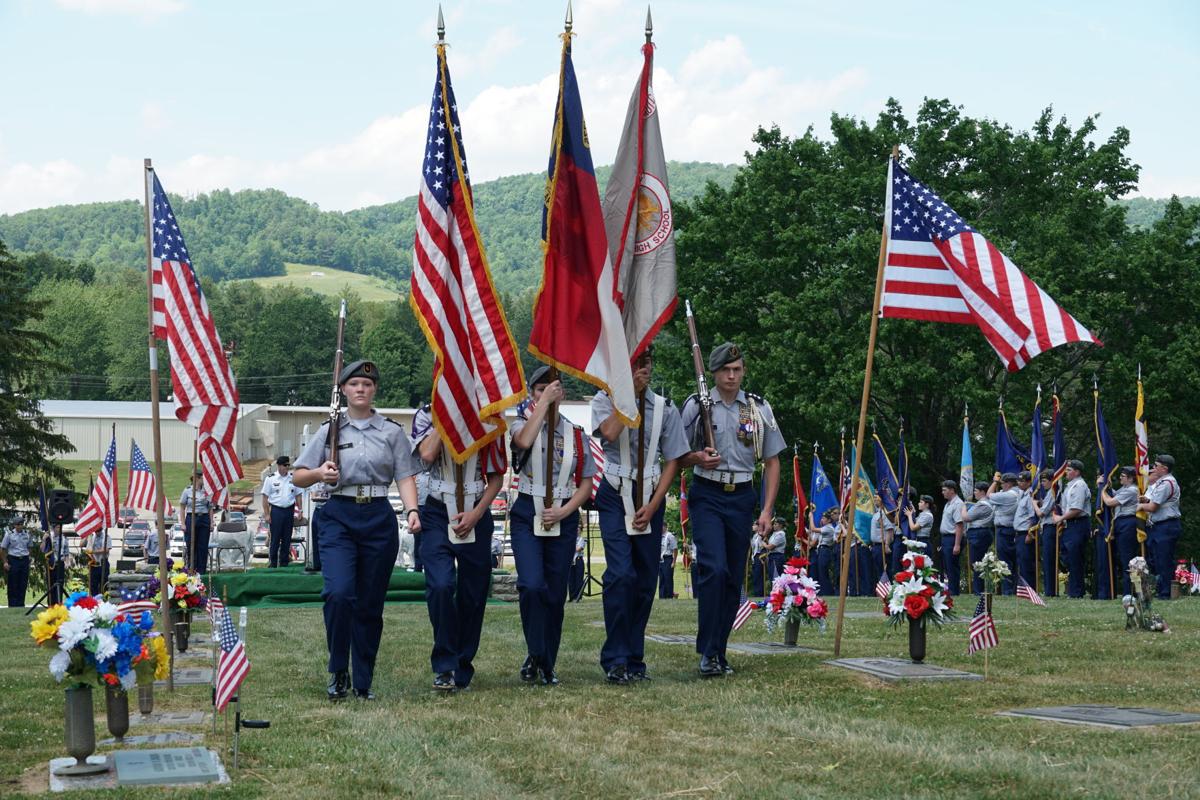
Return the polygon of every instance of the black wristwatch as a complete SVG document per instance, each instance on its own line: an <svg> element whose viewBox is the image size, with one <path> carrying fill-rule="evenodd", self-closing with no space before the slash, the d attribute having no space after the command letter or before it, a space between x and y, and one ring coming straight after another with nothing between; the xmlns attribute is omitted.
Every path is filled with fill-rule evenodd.
<svg viewBox="0 0 1200 800"><path fill-rule="evenodd" d="M411 514L416 513L417 513L419 517L419 513L418 509L412 508L413 509L408 509L406 512L406 517Z"/></svg>

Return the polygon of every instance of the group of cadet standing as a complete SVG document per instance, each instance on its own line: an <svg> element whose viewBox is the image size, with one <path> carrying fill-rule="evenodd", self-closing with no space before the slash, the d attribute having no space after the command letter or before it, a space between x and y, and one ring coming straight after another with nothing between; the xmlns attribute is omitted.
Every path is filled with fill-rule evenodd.
<svg viewBox="0 0 1200 800"><path fill-rule="evenodd" d="M1083 463L1075 459L1066 461L1065 485L1058 487L1050 470L1041 471L1036 489L1029 473L997 473L991 482L975 482L971 504L962 500L957 482L945 480L940 488L943 500L939 524L941 567L952 594L959 594L963 577L961 559L965 550L972 593L983 592L983 580L969 568L994 546L997 558L1008 565L1010 572L999 589L1005 595L1015 594L1020 580L1047 596L1058 596L1058 574L1067 573L1066 595L1075 599L1085 597L1088 546L1093 547L1093 598L1112 599L1131 592L1128 565L1135 556L1144 555L1157 578L1156 595L1168 599L1175 562L1175 547L1181 533L1179 484L1173 473L1175 462L1169 454L1156 456L1146 491L1139 494L1135 468L1126 465L1117 471L1119 485L1107 486L1102 478L1097 481L1100 502L1112 510L1112 529L1105 531L1095 522L1092 490L1083 476ZM810 523L809 544L814 576L823 587L837 585L841 542L848 539L853 550L849 561L848 594L869 596L885 571L890 576L899 571L903 545L897 540L898 514L906 515L911 538L922 541L926 553L933 553L932 533L936 508L932 496L922 495L917 503L892 514L879 510L872 519L870 547L855 536L843 537L837 508ZM1147 518L1145 529L1139 527L1139 512Z"/></svg>

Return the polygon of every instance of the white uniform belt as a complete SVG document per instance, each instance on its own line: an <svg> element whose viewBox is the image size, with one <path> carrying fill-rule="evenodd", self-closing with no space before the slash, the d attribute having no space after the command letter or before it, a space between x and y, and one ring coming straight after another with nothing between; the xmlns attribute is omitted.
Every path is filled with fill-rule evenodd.
<svg viewBox="0 0 1200 800"><path fill-rule="evenodd" d="M712 470L696 467L693 470L695 475L723 484L738 484L750 481L753 473L722 470Z"/></svg>
<svg viewBox="0 0 1200 800"><path fill-rule="evenodd" d="M429 480L429 489L430 493L436 493L454 495L457 490L454 482L431 478ZM474 480L476 481L464 481L463 489L465 494L470 495L478 495L482 493L486 487L482 481Z"/></svg>
<svg viewBox="0 0 1200 800"><path fill-rule="evenodd" d="M523 473L518 480L518 492L522 494L527 494L531 496L545 496L545 484L535 486L532 480L525 475ZM573 482L563 486L553 485L553 496L561 499L570 498L577 489Z"/></svg>
<svg viewBox="0 0 1200 800"><path fill-rule="evenodd" d="M636 479L637 475L637 467L628 467L615 461L605 463L604 470L605 475L621 478L629 478ZM656 463L646 466L645 473L645 478L654 483L656 483L661 474L661 467Z"/></svg>
<svg viewBox="0 0 1200 800"><path fill-rule="evenodd" d="M387 497L389 490L389 485L351 485L338 488L331 491L331 495L370 499Z"/></svg>

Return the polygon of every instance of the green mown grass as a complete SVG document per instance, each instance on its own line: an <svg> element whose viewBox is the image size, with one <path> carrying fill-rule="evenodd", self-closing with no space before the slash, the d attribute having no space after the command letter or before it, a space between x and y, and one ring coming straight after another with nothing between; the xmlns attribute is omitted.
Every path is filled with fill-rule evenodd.
<svg viewBox="0 0 1200 800"><path fill-rule="evenodd" d="M290 284L303 289L309 289L318 294L339 297L344 296L348 287L364 301L376 301L391 302L402 296L395 286L377 277L327 267L285 262L286 275L251 279L254 282L267 289L281 285Z"/></svg>
<svg viewBox="0 0 1200 800"><path fill-rule="evenodd" d="M1200 711L1200 601L1189 599L1159 606L1173 630L1170 635L1125 633L1120 604L1058 599L1042 610L1001 597L995 605L1001 643L991 654L987 682L887 683L822 664L829 654L730 655L737 675L703 682L695 676L696 656L689 646L646 643L652 683L625 687L606 686L596 660L603 636L601 604L595 599L568 606L557 689L524 687L515 673L525 651L515 605L489 605L473 689L453 696L435 696L430 688L428 619L423 605L389 605L376 675L377 702L330 704L324 698L324 642L320 608L250 610L248 641L253 668L243 693L246 715L271 720L271 730L245 732L233 787L210 792L223 797L350 798L401 797L560 797L933 798L1196 797L1200 791L1200 725L1117 731L994 716L997 711L1030 706L1093 703ZM0 611L0 644L9 655L0 666L0 795L45 785L45 763L62 752L62 694L45 669L50 652L37 650L28 636L28 617ZM906 636L874 618L847 618L842 656L905 656ZM966 657L966 625L957 623L929 633L929 662L981 672L983 656ZM693 634L696 626L692 600L657 601L650 624L651 632ZM158 691L160 709L200 709L209 698L206 687L181 687L172 695ZM803 628L800 644L833 651L833 625L825 635ZM766 639L757 616L733 640ZM848 609L876 611L877 601L851 599ZM161 797L156 789L122 791L121 797ZM208 745L221 750L227 741L209 736Z"/></svg>

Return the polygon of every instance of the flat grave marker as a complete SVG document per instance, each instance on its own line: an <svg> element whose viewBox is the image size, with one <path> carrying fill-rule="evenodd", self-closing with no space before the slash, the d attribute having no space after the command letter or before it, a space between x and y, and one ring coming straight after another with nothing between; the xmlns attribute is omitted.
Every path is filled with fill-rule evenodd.
<svg viewBox="0 0 1200 800"><path fill-rule="evenodd" d="M187 667L175 670L174 685L179 686L208 685L212 683L213 677L212 667ZM167 680L155 681L155 687L166 687Z"/></svg>
<svg viewBox="0 0 1200 800"><path fill-rule="evenodd" d="M1200 714L1141 707L1120 707L1084 704L1063 706L1031 708L997 712L998 716L1021 717L1072 724L1089 725L1121 730L1161 725L1200 723Z"/></svg>
<svg viewBox="0 0 1200 800"><path fill-rule="evenodd" d="M791 646L778 642L735 642L727 644L727 649L731 651L755 655L764 655L810 653L816 653L825 652L805 646Z"/></svg>
<svg viewBox="0 0 1200 800"><path fill-rule="evenodd" d="M646 639L655 642L667 644L675 644L694 645L696 641L694 636L675 634L655 634L646 634Z"/></svg>
<svg viewBox="0 0 1200 800"><path fill-rule="evenodd" d="M982 675L938 666L927 663L915 663L906 659L884 658L843 658L826 661L825 664L858 671L887 681L912 680L929 680L933 681L952 680L982 680Z"/></svg>
<svg viewBox="0 0 1200 800"><path fill-rule="evenodd" d="M211 715L203 711L177 712L155 712L148 715L136 714L130 714L130 723L131 727L142 725L184 726L195 725L205 725L210 721Z"/></svg>
<svg viewBox="0 0 1200 800"><path fill-rule="evenodd" d="M171 731L151 734L143 734L124 737L123 742L119 743L113 738L108 738L97 742L98 746L106 747L116 745L153 745L157 746L176 745L191 745L200 743L204 737L200 734Z"/></svg>

